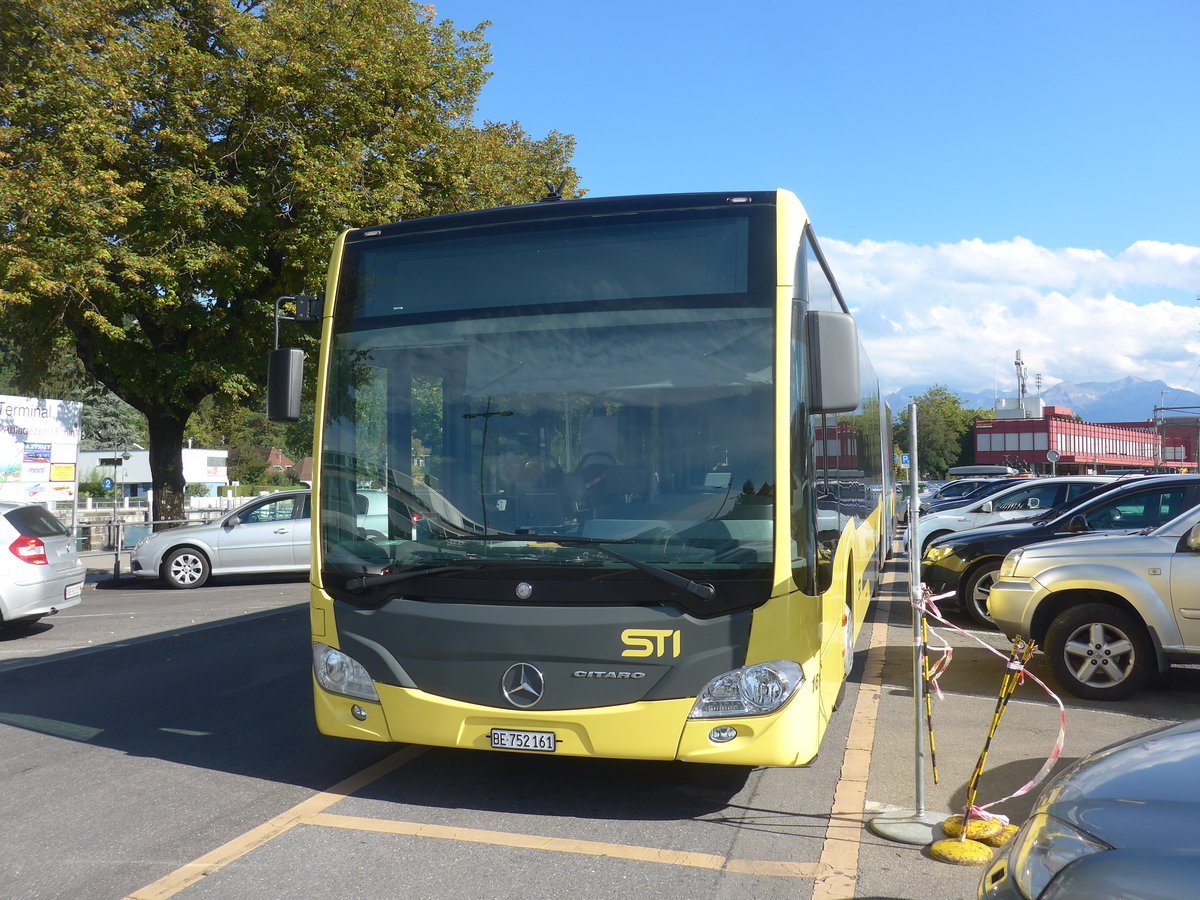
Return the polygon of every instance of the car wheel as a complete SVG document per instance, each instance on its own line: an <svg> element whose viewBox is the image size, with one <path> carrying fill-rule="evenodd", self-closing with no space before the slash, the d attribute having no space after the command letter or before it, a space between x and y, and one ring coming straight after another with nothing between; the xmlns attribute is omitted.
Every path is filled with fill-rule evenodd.
<svg viewBox="0 0 1200 900"><path fill-rule="evenodd" d="M1051 670L1056 680L1064 689L1081 698L1096 700L1118 700L1127 698L1142 688L1156 668L1152 643L1145 627L1138 618L1118 608L1102 603L1090 603L1067 608L1053 621L1046 635L1045 648Z"/></svg>
<svg viewBox="0 0 1200 900"><path fill-rule="evenodd" d="M210 566L205 556L198 551L190 548L182 548L169 553L162 566L162 579L172 587L182 589L198 588L207 582L210 572Z"/></svg>
<svg viewBox="0 0 1200 900"><path fill-rule="evenodd" d="M964 584L962 596L963 606L972 619L978 624L985 627L994 627L994 622L988 610L988 598L1000 568L1000 561L995 561L985 564L973 571Z"/></svg>

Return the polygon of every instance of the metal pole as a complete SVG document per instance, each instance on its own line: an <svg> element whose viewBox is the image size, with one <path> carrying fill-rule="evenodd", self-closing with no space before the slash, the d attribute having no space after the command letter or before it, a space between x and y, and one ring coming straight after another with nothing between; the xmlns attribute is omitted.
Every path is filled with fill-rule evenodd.
<svg viewBox="0 0 1200 900"><path fill-rule="evenodd" d="M920 546L917 538L920 512L918 496L919 474L917 438L917 405L911 402L908 408L909 429L910 491L908 510L909 529L908 558L909 607L912 619L914 726L915 787L915 809L889 811L876 816L868 823L868 827L878 835L902 843L922 845L931 843L938 834L938 826L945 815L933 816L925 810L925 751L921 732L924 683L922 666L923 640L918 604L921 599L920 564Z"/></svg>
<svg viewBox="0 0 1200 900"><path fill-rule="evenodd" d="M913 685L915 737L915 803L917 817L925 814L925 751L921 733L922 705L924 687L922 667L924 643L918 606L921 600L920 555L919 527L920 511L917 499L918 475L917 430L917 407L913 402L909 407L910 481L911 500L909 517L911 526L908 555L909 595L913 634Z"/></svg>

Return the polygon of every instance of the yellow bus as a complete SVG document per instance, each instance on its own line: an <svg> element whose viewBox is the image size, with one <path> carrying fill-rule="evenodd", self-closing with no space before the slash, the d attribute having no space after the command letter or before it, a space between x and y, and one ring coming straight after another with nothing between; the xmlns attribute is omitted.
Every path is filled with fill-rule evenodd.
<svg viewBox="0 0 1200 900"><path fill-rule="evenodd" d="M814 758L853 656L854 639L876 588L892 530L889 414L843 298L798 199L787 191L548 200L346 231L335 242L324 297L310 302L322 324L315 445L311 614L316 722L325 734L372 741L576 756L783 766L803 765ZM296 418L303 354L293 347L272 354L268 411L275 421Z"/></svg>

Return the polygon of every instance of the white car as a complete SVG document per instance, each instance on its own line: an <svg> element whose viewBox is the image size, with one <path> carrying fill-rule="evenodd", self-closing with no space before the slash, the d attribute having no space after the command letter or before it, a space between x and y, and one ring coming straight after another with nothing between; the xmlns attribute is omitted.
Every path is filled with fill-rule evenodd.
<svg viewBox="0 0 1200 900"><path fill-rule="evenodd" d="M80 603L86 568L79 560L72 535L61 522L40 505L2 502L0 506L0 627L17 623L28 624Z"/></svg>
<svg viewBox="0 0 1200 900"><path fill-rule="evenodd" d="M1083 475L1032 478L1018 483L965 506L922 517L918 525L916 539L922 553L932 541L952 533L985 526L1033 518L1065 504L1073 503L1085 494L1116 481L1116 476ZM906 534L906 543L911 535Z"/></svg>
<svg viewBox="0 0 1200 900"><path fill-rule="evenodd" d="M232 574L267 574L304 573L310 569L311 543L310 490L282 491L258 498L208 523L178 527L157 532L140 540L130 556L133 575L145 578L158 578L171 587L186 589L201 587L213 576Z"/></svg>

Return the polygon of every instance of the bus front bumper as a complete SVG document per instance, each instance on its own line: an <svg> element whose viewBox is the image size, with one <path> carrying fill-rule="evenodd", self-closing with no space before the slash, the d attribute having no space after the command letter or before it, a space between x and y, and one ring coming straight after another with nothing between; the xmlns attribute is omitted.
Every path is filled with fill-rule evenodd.
<svg viewBox="0 0 1200 900"><path fill-rule="evenodd" d="M779 712L763 716L689 720L693 699L648 701L603 708L537 711L500 709L459 702L416 690L375 683L381 701L373 703L327 692L314 682L316 720L321 733L353 739L482 750L493 750L493 730L554 734L553 755L627 759L670 760L752 766L799 766L815 758L820 735L817 694L807 682ZM712 734L728 735L731 727L736 734L727 740L714 740ZM547 752L536 750L501 750L505 752Z"/></svg>

